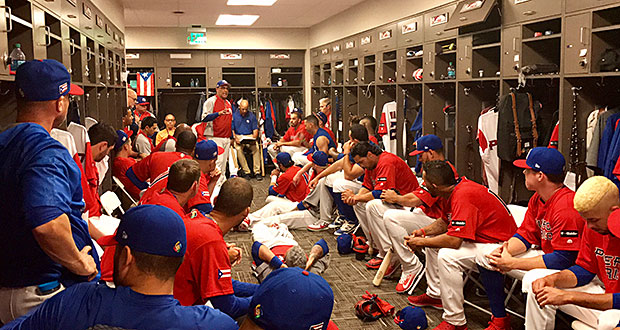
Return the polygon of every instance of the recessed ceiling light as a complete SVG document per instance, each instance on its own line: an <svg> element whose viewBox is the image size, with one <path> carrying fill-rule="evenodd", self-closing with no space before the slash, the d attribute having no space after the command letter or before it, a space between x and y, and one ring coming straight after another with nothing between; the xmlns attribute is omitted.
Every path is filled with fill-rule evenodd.
<svg viewBox="0 0 620 330"><path fill-rule="evenodd" d="M235 15L221 14L216 21L216 25L228 25L245 26L249 26L253 24L259 17L259 15Z"/></svg>
<svg viewBox="0 0 620 330"><path fill-rule="evenodd" d="M228 0L227 5L232 6L271 6L278 0Z"/></svg>

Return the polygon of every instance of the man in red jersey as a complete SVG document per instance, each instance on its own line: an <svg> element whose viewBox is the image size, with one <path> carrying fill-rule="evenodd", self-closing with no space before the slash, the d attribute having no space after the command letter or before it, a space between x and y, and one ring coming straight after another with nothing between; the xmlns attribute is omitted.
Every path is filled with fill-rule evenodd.
<svg viewBox="0 0 620 330"><path fill-rule="evenodd" d="M292 155L297 152L305 152L307 148L302 145L302 141L308 141L312 140L312 136L306 131L301 112L295 111L290 114L289 127L284 136L276 143L269 145L268 151L272 159L274 160L280 151L288 153Z"/></svg>
<svg viewBox="0 0 620 330"><path fill-rule="evenodd" d="M180 134L176 146L176 152L158 152L150 155L137 163L127 170L126 175L138 188L142 190L148 188L147 180L152 184L157 177L168 170L173 163L180 159L191 159L193 154L196 143L196 137L191 131L185 131Z"/></svg>
<svg viewBox="0 0 620 330"><path fill-rule="evenodd" d="M395 205L384 204L381 198L382 191L391 189L395 190L400 194L407 194L416 190L419 186L416 176L407 164L395 154L384 151L376 145L368 141L364 141L356 144L351 150L350 157L365 170L362 187L357 194L347 188L342 194L342 200L346 203L354 206L355 213L364 232L370 240L369 245L377 248L378 255L367 263L366 267L377 270L390 246L385 244L375 236L379 230L373 218L381 219L386 210L402 207ZM372 210L373 214L369 215Z"/></svg>
<svg viewBox="0 0 620 330"><path fill-rule="evenodd" d="M417 306L427 306L444 309L443 320L435 329L467 329L464 311L463 278L465 270L476 268L476 262L484 262L477 259L478 251L486 248L489 243L500 243L509 239L517 230L516 224L509 210L501 199L484 186L464 178L456 180L453 168L445 161L437 160L428 162L423 165L423 178L431 195L443 197L447 201L443 210L444 216L428 226L414 231L410 236L405 237L408 246L413 250L426 247L426 274L428 286L426 293L419 296L410 296L408 299L411 304ZM496 302L489 296L491 306Z"/></svg>
<svg viewBox="0 0 620 330"><path fill-rule="evenodd" d="M574 195L574 207L586 221L587 228L584 228L576 264L565 270L537 269L529 271L523 279L523 291L528 293L526 305L526 317L525 324L527 329L554 329L557 308L596 329L613 329L617 327L620 320L620 283L618 275L620 271L620 210L620 206L618 189L612 181L602 176L595 176L585 180Z"/></svg>
<svg viewBox="0 0 620 330"><path fill-rule="evenodd" d="M203 107L202 118L202 123L196 126L195 130L199 141L206 139L211 139L216 142L218 146L224 149L224 153L218 157L217 166L222 172L226 172L226 166L228 161L231 144L231 139L233 138L232 129L232 106L230 102L227 98L229 93L230 84L225 80L220 80L216 85L216 95L209 97L206 101ZM220 186L226 178L223 174L219 179L217 185Z"/></svg>
<svg viewBox="0 0 620 330"><path fill-rule="evenodd" d="M134 154L131 145L131 141L127 134L122 130L117 130L117 139L114 147L115 151L112 167L112 174L121 181L128 193L137 201L140 197L140 190L126 175L127 170L136 164L137 160L130 155Z"/></svg>

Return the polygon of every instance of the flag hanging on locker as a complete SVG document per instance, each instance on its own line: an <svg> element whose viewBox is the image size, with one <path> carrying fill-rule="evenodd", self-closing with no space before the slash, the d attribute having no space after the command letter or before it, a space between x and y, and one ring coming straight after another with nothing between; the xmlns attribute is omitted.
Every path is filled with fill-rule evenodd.
<svg viewBox="0 0 620 330"><path fill-rule="evenodd" d="M137 72L137 92L138 96L154 96L155 94L154 77L153 72Z"/></svg>

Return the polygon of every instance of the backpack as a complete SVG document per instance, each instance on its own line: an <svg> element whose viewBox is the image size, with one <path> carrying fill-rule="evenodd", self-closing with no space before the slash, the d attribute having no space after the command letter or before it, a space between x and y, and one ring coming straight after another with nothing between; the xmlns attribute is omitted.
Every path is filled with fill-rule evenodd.
<svg viewBox="0 0 620 330"><path fill-rule="evenodd" d="M498 157L503 160L511 162L517 159L526 157L528 151L538 145L539 135L537 120L540 109L540 103L533 101L531 93L518 93L512 92L502 97L499 101L497 108L499 112L498 117L497 139L498 143Z"/></svg>
<svg viewBox="0 0 620 330"><path fill-rule="evenodd" d="M599 62L599 72L607 72L616 71L620 70L620 49L606 49L601 55Z"/></svg>

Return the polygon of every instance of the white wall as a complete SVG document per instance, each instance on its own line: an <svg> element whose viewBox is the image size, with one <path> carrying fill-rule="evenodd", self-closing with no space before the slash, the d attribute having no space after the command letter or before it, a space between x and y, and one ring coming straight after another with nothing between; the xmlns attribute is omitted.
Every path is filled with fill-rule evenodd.
<svg viewBox="0 0 620 330"><path fill-rule="evenodd" d="M126 49L133 49L252 49L308 49L308 29L259 29L237 28L207 28L207 41L206 45L196 46L191 46L187 44L188 33L186 28L160 28L126 27Z"/></svg>
<svg viewBox="0 0 620 330"><path fill-rule="evenodd" d="M115 26L119 28L121 32L125 32L124 12L124 8L122 0L91 0L94 4Z"/></svg>
<svg viewBox="0 0 620 330"><path fill-rule="evenodd" d="M452 2L452 0L367 0L336 15L329 18L323 22L310 28L309 37L309 48L315 47L358 33L377 27L381 25L407 17L447 3Z"/></svg>

